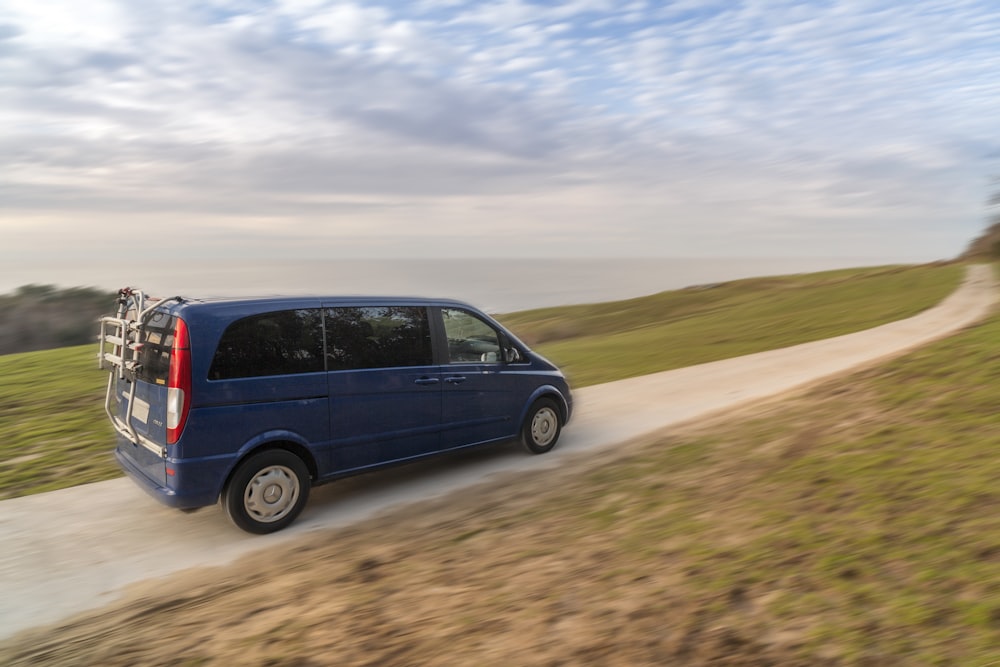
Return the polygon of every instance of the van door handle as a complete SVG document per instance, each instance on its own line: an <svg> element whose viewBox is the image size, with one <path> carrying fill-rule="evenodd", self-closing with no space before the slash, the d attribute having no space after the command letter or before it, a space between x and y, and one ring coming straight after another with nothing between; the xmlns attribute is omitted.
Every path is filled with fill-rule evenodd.
<svg viewBox="0 0 1000 667"><path fill-rule="evenodd" d="M429 377L423 377L416 379L414 383L418 385L434 385L439 383L439 378Z"/></svg>
<svg viewBox="0 0 1000 667"><path fill-rule="evenodd" d="M462 383L468 379L464 376L454 376L445 378L445 382L450 384L457 385Z"/></svg>

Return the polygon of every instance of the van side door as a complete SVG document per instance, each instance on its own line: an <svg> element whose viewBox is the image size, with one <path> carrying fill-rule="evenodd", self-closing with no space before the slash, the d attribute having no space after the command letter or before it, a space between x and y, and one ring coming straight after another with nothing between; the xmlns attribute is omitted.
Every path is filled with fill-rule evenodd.
<svg viewBox="0 0 1000 667"><path fill-rule="evenodd" d="M374 305L350 306L328 305L324 307L327 357L327 378L329 394L333 473L338 473L411 458L435 451L440 447L441 403L440 371L433 363L431 335L427 308L420 306Z"/></svg>
<svg viewBox="0 0 1000 667"><path fill-rule="evenodd" d="M443 393L442 416L442 449L448 449L512 437L518 430L516 420L527 396L520 396L518 376L504 361L504 351L507 346L506 337L490 323L471 311L453 307L442 307L436 311L446 344L441 373Z"/></svg>

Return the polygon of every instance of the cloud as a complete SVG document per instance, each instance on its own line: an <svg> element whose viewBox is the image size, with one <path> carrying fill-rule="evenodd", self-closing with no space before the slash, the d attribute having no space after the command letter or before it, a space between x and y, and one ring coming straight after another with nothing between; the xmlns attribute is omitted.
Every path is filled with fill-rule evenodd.
<svg viewBox="0 0 1000 667"><path fill-rule="evenodd" d="M496 233L491 253L519 252L523 245L505 229L533 230L542 253L706 252L723 232L734 249L771 246L789 254L816 250L809 237L836 239L837 230L866 223L842 238L870 237L895 251L899 234L936 223L948 231L955 252L979 225L986 181L996 159L1000 20L989 2L834 2L819 4L774 0L716 3L620 3L586 0L555 5L519 0L476 2L363 3L316 0L181 2L166 5L105 0L86 3L9 1L0 28L0 235L35 219L40 235L19 232L17 253L30 252L56 220L85 221L101 230L103 218L182 215L231 235L245 218L247 234L257 238L264 220L309 248L309 239L359 239L358 219L392 238L410 239L409 225L418 220L424 235L462 246L456 227L477 240ZM914 254L940 252L939 234L930 243L913 239ZM482 252L483 242L469 240L469 252Z"/></svg>

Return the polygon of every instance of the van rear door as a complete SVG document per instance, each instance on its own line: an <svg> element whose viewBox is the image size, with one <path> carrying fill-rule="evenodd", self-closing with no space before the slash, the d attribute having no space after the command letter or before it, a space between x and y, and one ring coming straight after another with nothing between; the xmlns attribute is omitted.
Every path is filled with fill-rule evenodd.
<svg viewBox="0 0 1000 667"><path fill-rule="evenodd" d="M166 486L166 464L165 460L167 409L167 384L170 367L176 321L175 317L162 310L155 310L149 313L142 329L135 372L126 374L126 378L117 380L118 415L120 420L127 421L138 437L138 442L131 442L124 436L119 438L118 451L136 468L160 486ZM129 400L134 400L129 420Z"/></svg>

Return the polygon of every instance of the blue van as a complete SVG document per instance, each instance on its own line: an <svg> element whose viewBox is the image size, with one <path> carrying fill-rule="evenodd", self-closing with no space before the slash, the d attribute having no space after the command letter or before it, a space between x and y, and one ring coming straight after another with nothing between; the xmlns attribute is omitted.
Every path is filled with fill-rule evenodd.
<svg viewBox="0 0 1000 667"><path fill-rule="evenodd" d="M484 313L459 301L415 298L297 297L246 299L148 299L137 289L120 291L117 314L101 319L101 367L110 370L105 409L118 434L115 455L122 469L144 489L169 506L190 510L220 501L235 525L252 533L270 533L288 526L302 510L312 485L374 469L486 443L519 439L531 454L551 451L572 413L572 400L564 374Z"/></svg>

